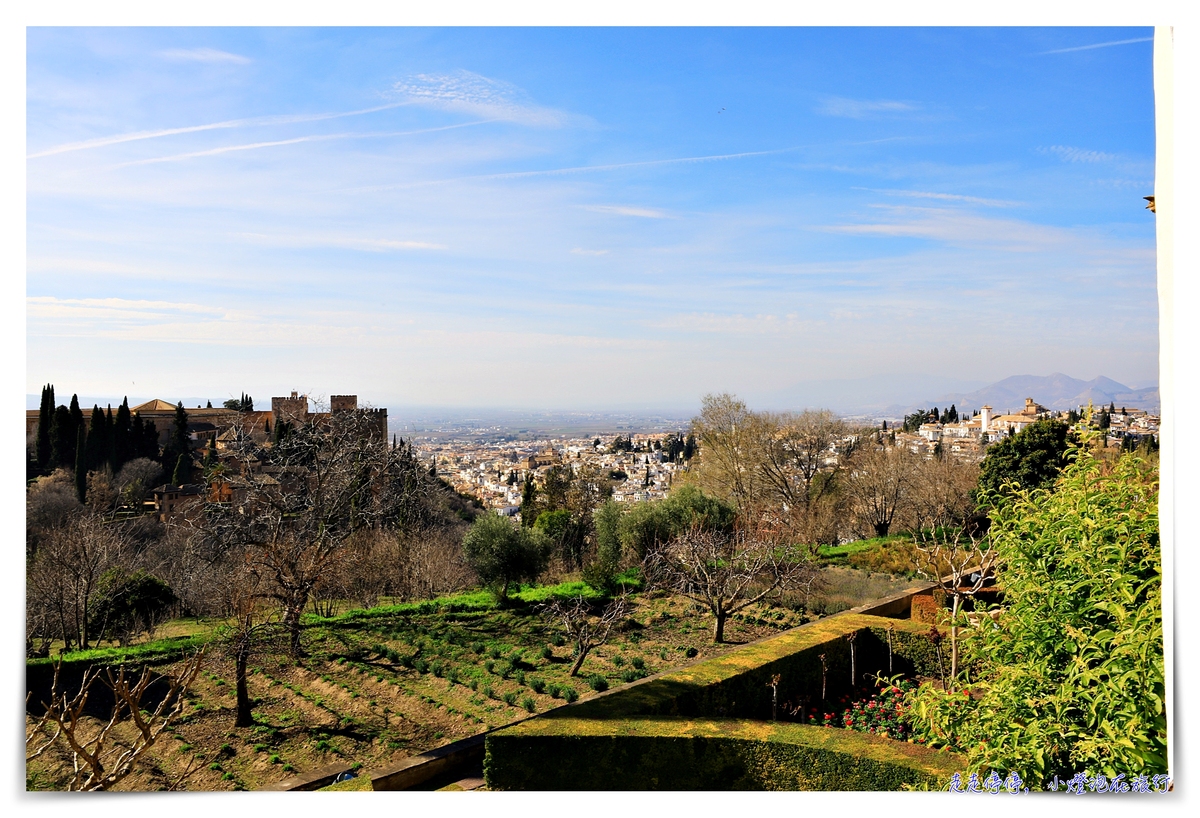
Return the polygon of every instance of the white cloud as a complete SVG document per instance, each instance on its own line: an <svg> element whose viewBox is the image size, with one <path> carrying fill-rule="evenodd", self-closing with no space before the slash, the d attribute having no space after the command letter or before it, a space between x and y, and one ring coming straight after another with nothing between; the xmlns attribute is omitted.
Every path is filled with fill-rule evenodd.
<svg viewBox="0 0 1200 818"><path fill-rule="evenodd" d="M658 219L667 218L666 214L662 211L654 209L636 207L612 205L586 205L582 208L589 211L644 218Z"/></svg>
<svg viewBox="0 0 1200 818"><path fill-rule="evenodd" d="M392 91L409 103L468 113L474 115L539 127L560 127L580 118L562 112L534 104L525 92L510 83L485 77L466 70L460 70L451 74L419 74L394 83Z"/></svg>
<svg viewBox="0 0 1200 818"><path fill-rule="evenodd" d="M911 113L921 109L918 105L909 102L889 100L860 100L838 97L829 97L816 109L817 113L826 115L860 119L883 115L891 115Z"/></svg>
<svg viewBox="0 0 1200 818"><path fill-rule="evenodd" d="M1055 145L1046 147L1041 147L1037 149L1039 153L1055 155L1064 162L1081 163L1092 163L1112 161L1117 157L1112 154L1068 146Z"/></svg>
<svg viewBox="0 0 1200 818"><path fill-rule="evenodd" d="M158 56L168 60L177 61L187 61L213 63L250 64L253 60L244 56L207 47L188 49L169 49L158 52Z"/></svg>

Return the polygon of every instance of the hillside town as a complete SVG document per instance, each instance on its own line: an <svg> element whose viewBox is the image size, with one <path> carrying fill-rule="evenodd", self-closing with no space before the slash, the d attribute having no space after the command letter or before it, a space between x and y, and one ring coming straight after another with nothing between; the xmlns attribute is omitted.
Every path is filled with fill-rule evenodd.
<svg viewBox="0 0 1200 818"><path fill-rule="evenodd" d="M558 437L519 441L503 440L488 442L451 437L413 445L419 456L459 493L478 499L485 506L505 515L518 515L526 478L542 484L550 468L593 469L613 481L613 499L624 504L664 499L679 474L688 470L696 442L684 429L673 432L585 437ZM988 445L1021 431L1038 420L1055 418L1073 425L1082 421L1088 406L1067 412L1052 411L1028 397L1022 409L1001 413L986 405L962 418L935 410L910 416L909 430L882 420L880 431L886 433L888 443L929 458L944 454L965 461L980 462ZM1099 428L1106 429L1108 446L1132 448L1147 438L1157 441L1160 418L1156 413L1115 406L1094 410ZM837 466L839 453L865 432L860 429L831 444L824 466ZM926 422L912 422L914 417L925 414Z"/></svg>

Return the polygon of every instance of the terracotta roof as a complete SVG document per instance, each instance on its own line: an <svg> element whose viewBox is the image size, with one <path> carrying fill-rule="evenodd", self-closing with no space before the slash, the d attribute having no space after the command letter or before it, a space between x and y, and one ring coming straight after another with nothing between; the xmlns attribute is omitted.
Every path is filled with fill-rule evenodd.
<svg viewBox="0 0 1200 818"><path fill-rule="evenodd" d="M130 408L131 412L168 411L174 411L178 405L159 399L154 399L145 403Z"/></svg>

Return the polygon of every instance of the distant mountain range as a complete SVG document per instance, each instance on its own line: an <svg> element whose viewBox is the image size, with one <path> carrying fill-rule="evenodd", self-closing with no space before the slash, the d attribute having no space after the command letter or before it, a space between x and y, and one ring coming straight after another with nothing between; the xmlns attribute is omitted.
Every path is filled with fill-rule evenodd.
<svg viewBox="0 0 1200 818"><path fill-rule="evenodd" d="M971 392L952 392L926 402L924 406L946 408L953 403L959 411L977 409L988 404L998 413L1021 410L1027 397L1050 409L1063 411L1084 406L1090 401L1096 406L1114 404L1118 407L1157 410L1161 406L1158 386L1134 389L1103 376L1085 382L1058 372L1047 376L1016 375Z"/></svg>

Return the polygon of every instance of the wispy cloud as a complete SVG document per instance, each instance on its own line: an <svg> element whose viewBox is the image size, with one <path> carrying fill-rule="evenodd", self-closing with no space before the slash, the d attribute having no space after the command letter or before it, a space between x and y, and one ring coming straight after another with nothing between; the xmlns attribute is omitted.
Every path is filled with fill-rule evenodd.
<svg viewBox="0 0 1200 818"><path fill-rule="evenodd" d="M802 149L802 145L787 148L727 154L650 160L602 165L578 166L550 169L474 175L360 188L347 191L356 193L409 188L477 180L514 179L532 177L608 171L640 167L707 162L779 154Z"/></svg>
<svg viewBox="0 0 1200 818"><path fill-rule="evenodd" d="M343 112L272 116L241 119L168 129L140 131L103 137L58 145L27 155L27 160L74 151L91 149L130 142L219 129L301 123L334 119L367 114L399 107L411 103L407 102L396 102L369 108Z"/></svg>
<svg viewBox="0 0 1200 818"><path fill-rule="evenodd" d="M833 232L867 235L928 239L952 245L995 248L1015 252L1032 252L1071 248L1079 250L1087 246L1082 236L1065 229L1018 220L992 218L958 210L901 206L888 206L882 208L892 218L882 221L828 226L823 229Z"/></svg>
<svg viewBox="0 0 1200 818"><path fill-rule="evenodd" d="M560 127L580 118L549 108L536 105L523 90L509 83L462 70L449 74L418 74L395 83L392 91L407 102L446 110L466 112L473 115L543 127Z"/></svg>
<svg viewBox="0 0 1200 818"><path fill-rule="evenodd" d="M1009 207L1020 206L1022 202L984 198L965 195L922 191L895 189L855 188L889 195L913 198L919 198L961 202L992 207Z"/></svg>
<svg viewBox="0 0 1200 818"><path fill-rule="evenodd" d="M1111 41L1099 43L1051 50L1039 52L1042 55L1065 53L1122 45L1144 42L1152 42L1154 37L1143 37L1116 41Z"/></svg>
<svg viewBox="0 0 1200 818"><path fill-rule="evenodd" d="M281 247L331 247L378 252L393 250L445 250L447 245L435 243L410 240L386 239L340 235L304 234L270 234L243 232L232 234L237 237L255 243Z"/></svg>
<svg viewBox="0 0 1200 818"><path fill-rule="evenodd" d="M607 255L610 251L606 249L602 250L593 250L576 247L570 251L572 254L586 256L602 256Z"/></svg>
<svg viewBox="0 0 1200 818"><path fill-rule="evenodd" d="M595 212L635 217L658 219L666 218L668 216L663 211L654 209L637 207L612 205L583 205L583 209Z"/></svg>
<svg viewBox="0 0 1200 818"><path fill-rule="evenodd" d="M797 314L776 315L772 314L759 314L753 315L704 312L705 313L675 314L660 320L647 322L647 326L675 331L758 335L769 334L774 335L795 333L811 329L819 322L800 318Z"/></svg>
<svg viewBox="0 0 1200 818"><path fill-rule="evenodd" d="M159 56L165 59L175 61L188 61L212 63L248 64L252 62L250 58L236 54L206 47L188 49L169 49L157 52Z"/></svg>
<svg viewBox="0 0 1200 818"><path fill-rule="evenodd" d="M116 168L176 161L233 152L304 143L350 139L388 138L415 135L485 124L496 120L481 120L477 121L416 130L392 132L355 132L311 135L289 139L224 146L205 150L132 161L115 165Z"/></svg>
<svg viewBox="0 0 1200 818"><path fill-rule="evenodd" d="M1038 147L1038 153L1054 155L1063 161L1075 163L1092 163L1112 161L1117 157L1112 154L1068 146L1055 145L1046 147Z"/></svg>
<svg viewBox="0 0 1200 818"><path fill-rule="evenodd" d="M909 102L890 100L860 100L838 97L829 97L822 101L821 105L817 107L816 112L825 115L860 119L883 115L905 114L920 110L920 106Z"/></svg>

